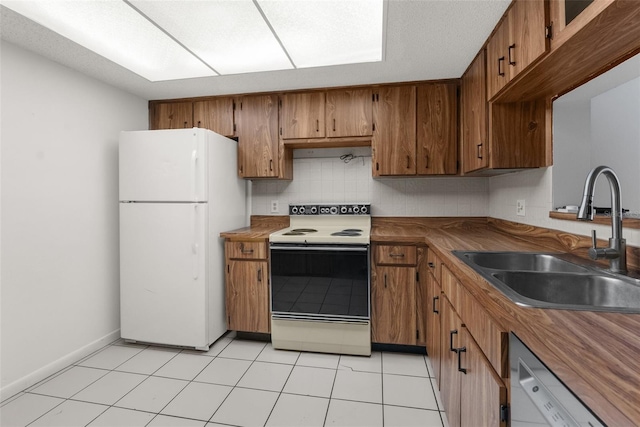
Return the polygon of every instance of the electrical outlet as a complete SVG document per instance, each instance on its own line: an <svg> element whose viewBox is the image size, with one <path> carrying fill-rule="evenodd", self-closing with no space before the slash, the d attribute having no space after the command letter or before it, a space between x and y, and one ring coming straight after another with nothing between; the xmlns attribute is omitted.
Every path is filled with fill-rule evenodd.
<svg viewBox="0 0 640 427"><path fill-rule="evenodd" d="M279 201L277 200L271 200L271 213L279 213Z"/></svg>
<svg viewBox="0 0 640 427"><path fill-rule="evenodd" d="M525 200L523 199L516 201L516 215L519 216L525 216Z"/></svg>

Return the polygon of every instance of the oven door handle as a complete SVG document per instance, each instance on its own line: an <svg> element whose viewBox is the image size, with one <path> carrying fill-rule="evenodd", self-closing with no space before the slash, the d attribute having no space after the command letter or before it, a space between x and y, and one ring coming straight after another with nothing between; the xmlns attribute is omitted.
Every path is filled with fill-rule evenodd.
<svg viewBox="0 0 640 427"><path fill-rule="evenodd" d="M356 247L329 246L281 246L273 245L269 247L272 250L299 250L322 251L334 251L357 252L364 252L368 251L368 246Z"/></svg>

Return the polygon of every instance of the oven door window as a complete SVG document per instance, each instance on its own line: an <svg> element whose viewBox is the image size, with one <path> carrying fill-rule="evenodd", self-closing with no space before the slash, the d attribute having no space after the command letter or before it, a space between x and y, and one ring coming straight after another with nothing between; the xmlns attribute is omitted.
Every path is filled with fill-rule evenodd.
<svg viewBox="0 0 640 427"><path fill-rule="evenodd" d="M369 318L369 255L368 247L340 248L280 248L271 250L271 276L272 310L274 316L293 317L322 320L365 320Z"/></svg>

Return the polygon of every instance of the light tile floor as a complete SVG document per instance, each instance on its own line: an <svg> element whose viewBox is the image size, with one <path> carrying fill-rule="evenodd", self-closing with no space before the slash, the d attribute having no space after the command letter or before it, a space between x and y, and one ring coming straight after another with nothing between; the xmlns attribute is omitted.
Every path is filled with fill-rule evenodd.
<svg viewBox="0 0 640 427"><path fill-rule="evenodd" d="M422 355L387 352L374 352L371 357L364 357L274 350L270 343L239 339L232 332L216 342L207 353L194 351L131 344L118 340L97 352L3 402L0 407L0 425L4 427L23 426L98 426L109 427L128 426L202 427L229 426L289 426L293 427L316 426L372 427L447 426L428 358Z"/></svg>

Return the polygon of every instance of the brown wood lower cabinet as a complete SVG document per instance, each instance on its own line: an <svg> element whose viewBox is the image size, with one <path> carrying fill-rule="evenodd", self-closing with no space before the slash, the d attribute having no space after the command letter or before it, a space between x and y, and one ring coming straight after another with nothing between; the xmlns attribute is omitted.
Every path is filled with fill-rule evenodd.
<svg viewBox="0 0 640 427"><path fill-rule="evenodd" d="M442 292L440 285L434 274L429 272L425 274L426 288L426 293L425 304L423 308L426 320L426 350L433 369L435 378L439 381L441 376L441 342Z"/></svg>
<svg viewBox="0 0 640 427"><path fill-rule="evenodd" d="M225 246L226 262L226 297L227 329L236 331L270 333L269 293L269 282L268 263L266 259L247 259L248 247L257 247L255 242L226 242ZM266 258L266 250L251 250L257 258L262 253ZM239 256L244 253L243 258L234 259L234 256ZM258 245L266 246L266 243L259 243Z"/></svg>
<svg viewBox="0 0 640 427"><path fill-rule="evenodd" d="M506 426L506 420L501 419L502 409L506 404L507 396L506 388L466 328L447 299L443 297L442 304L442 329L441 342L442 358L440 388L441 397L450 427L495 426Z"/></svg>
<svg viewBox="0 0 640 427"><path fill-rule="evenodd" d="M442 271L442 288L444 293L440 295L440 378L438 382L440 387L440 395L451 427L484 426L506 426L507 421L502 415L507 403L507 391L504 382L473 337L465 322L473 322L474 318L465 311L465 317L461 318L454 305L459 303L461 287L449 270L443 266ZM496 338L495 348L501 343L500 339Z"/></svg>
<svg viewBox="0 0 640 427"><path fill-rule="evenodd" d="M416 267L377 266L372 278L371 301L372 342L380 343L415 345L416 341L416 315L415 304L416 286L415 282L416 272Z"/></svg>

